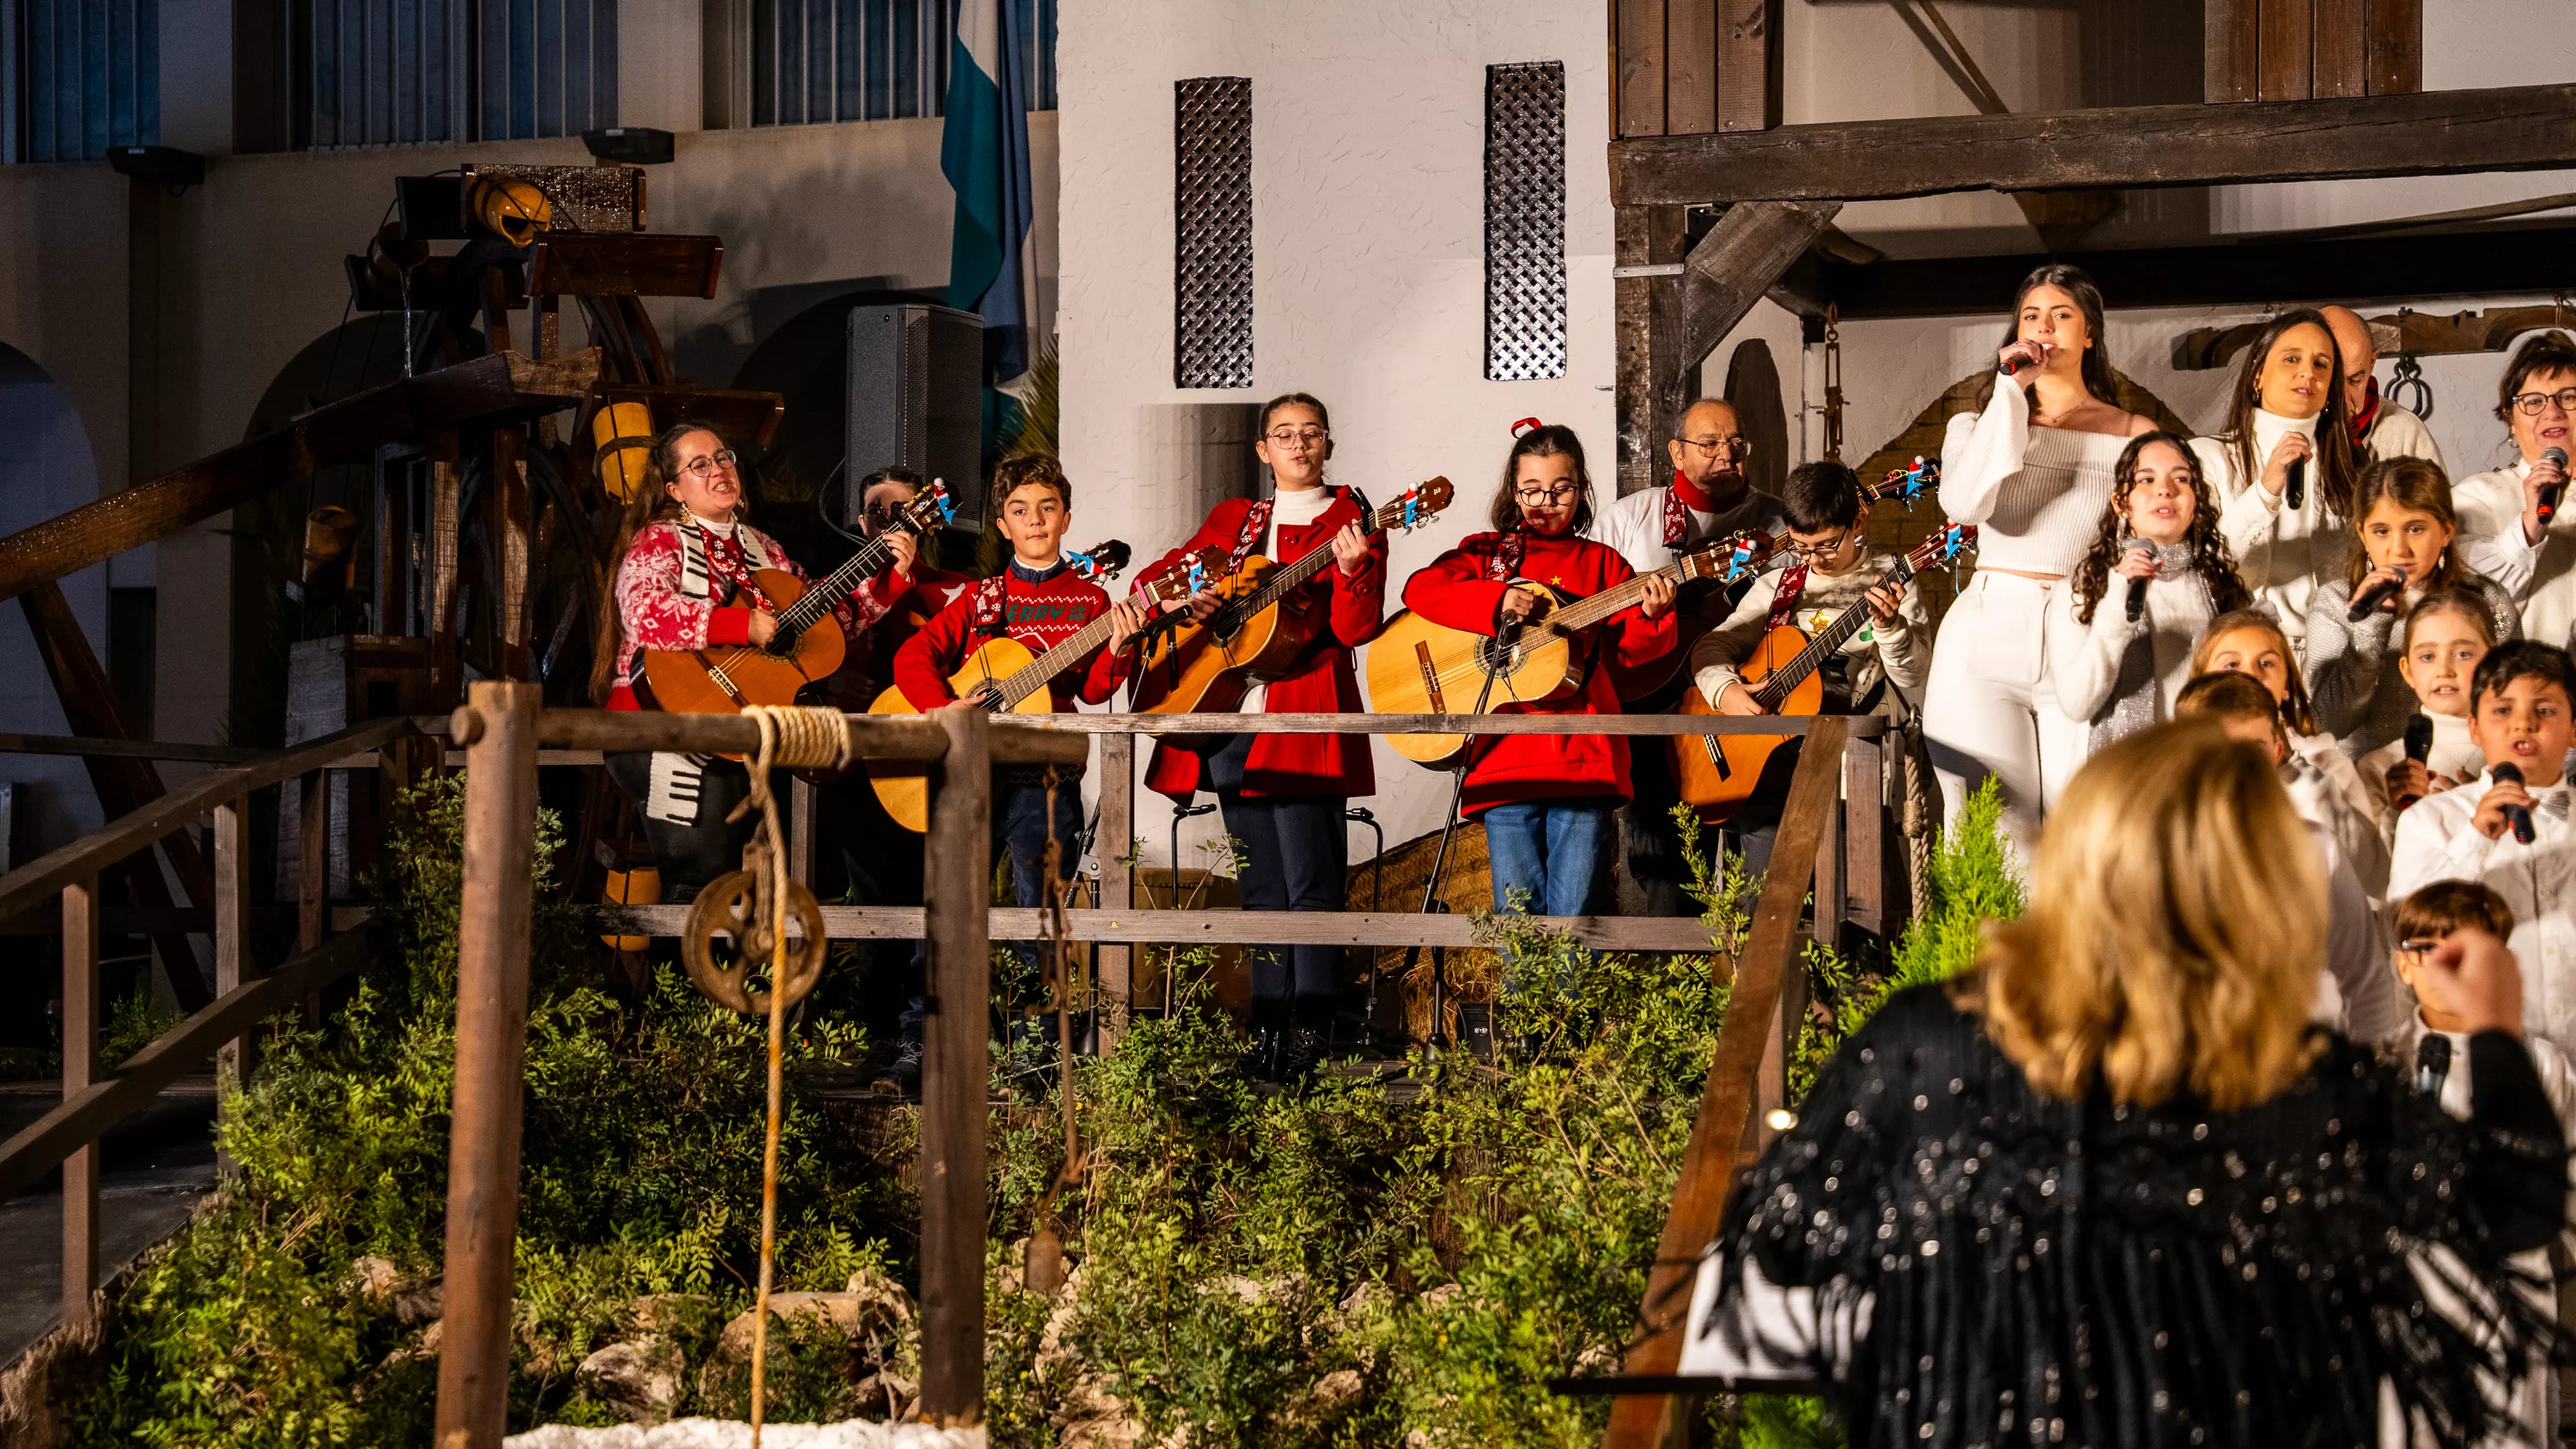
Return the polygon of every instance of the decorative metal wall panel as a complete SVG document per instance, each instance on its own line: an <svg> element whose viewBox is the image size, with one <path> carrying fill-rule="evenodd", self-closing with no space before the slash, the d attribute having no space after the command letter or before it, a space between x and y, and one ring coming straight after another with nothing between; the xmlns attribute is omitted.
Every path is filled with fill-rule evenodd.
<svg viewBox="0 0 2576 1449"><path fill-rule="evenodd" d="M1565 77L1561 61L1488 66L1485 172L1486 376L1494 381L1557 378L1566 375L1567 298L1564 247L1565 195Z"/></svg>
<svg viewBox="0 0 2576 1449"><path fill-rule="evenodd" d="M1175 321L1175 386L1186 388L1250 388L1253 384L1253 305L1251 153L1251 81L1244 77L1207 77L1177 81Z"/></svg>

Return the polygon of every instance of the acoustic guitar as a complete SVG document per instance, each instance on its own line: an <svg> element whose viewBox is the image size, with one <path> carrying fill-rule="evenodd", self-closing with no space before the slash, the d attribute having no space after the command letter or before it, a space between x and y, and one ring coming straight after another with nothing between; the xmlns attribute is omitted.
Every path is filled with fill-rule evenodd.
<svg viewBox="0 0 2576 1449"><path fill-rule="evenodd" d="M1867 600L1854 602L1813 638L1789 623L1770 630L1738 666L1738 675L1766 714L1807 718L1821 712L1824 684L1817 671L1871 618ZM1772 753L1796 736L1727 734L1673 736L1669 741L1680 798L1711 824L1729 818L1753 792ZM1977 528L1950 523L1897 560L1876 582L1901 589L1922 569L1943 562L1955 563L1974 548ZM1705 716L1717 711L1694 684L1678 713Z"/></svg>
<svg viewBox="0 0 2576 1449"><path fill-rule="evenodd" d="M1753 532L1707 542L1676 558L1673 563L1583 599L1571 599L1546 585L1517 581L1542 595L1542 606L1509 642L1436 624L1408 610L1399 614L1371 644L1366 657L1366 689L1372 711L1383 713L1494 713L1506 705L1542 702L1579 691L1587 675L1590 649L1577 647L1585 630L1638 603L1650 578L1730 581L1759 570L1777 544L1769 535ZM1395 734L1385 737L1397 752L1430 768L1446 768L1462 758L1468 737L1463 734Z"/></svg>
<svg viewBox="0 0 2576 1449"><path fill-rule="evenodd" d="M1610 659L1604 665L1623 704L1652 699L1668 690L1679 678L1699 638L1724 620L1743 591L1733 587L1694 590L1677 601L1677 648L1635 667ZM1917 455L1909 466L1890 470L1880 483L1859 485L1864 501L1873 503L1893 498L1910 513L1915 500L1939 485L1940 462Z"/></svg>
<svg viewBox="0 0 2576 1449"><path fill-rule="evenodd" d="M1336 561L1331 547L1322 545L1285 567L1255 554L1235 573L1208 583L1193 579L1191 593L1205 586L1222 600L1206 621L1192 622L1185 613L1164 614L1146 634L1132 694L1137 713L1231 712L1240 706L1250 684L1275 678L1297 660L1327 623L1321 606L1303 586ZM1453 485L1443 476L1419 484L1370 514L1367 531L1412 530L1444 510L1454 498ZM1211 550L1222 568L1227 553Z"/></svg>
<svg viewBox="0 0 2576 1449"><path fill-rule="evenodd" d="M843 664L848 640L833 623L832 607L883 569L895 556L890 532L872 540L825 578L810 586L787 570L757 569L752 580L771 606L777 628L767 645L712 645L695 650L642 650L645 703L676 713L739 713L746 704L789 705L809 685L831 677ZM893 523L918 538L954 517L954 504L943 484L934 481L899 512ZM754 611L753 600L743 597L720 607L717 613Z"/></svg>
<svg viewBox="0 0 2576 1449"><path fill-rule="evenodd" d="M1006 636L989 639L976 648L947 681L955 697L996 713L1045 714L1054 710L1049 684L1059 675L1087 659L1107 640L1112 623L1106 610L1060 644L1034 656L1025 644ZM928 813L927 775L920 765L870 760L867 766L873 790L892 820L915 833L926 832ZM1085 553L1065 553L1085 580L1098 583L1123 571L1132 556L1127 544L1113 540ZM1177 569L1142 586L1148 604L1187 597L1191 569ZM889 686L874 699L868 713L879 715L921 713L921 707L904 696L899 686ZM1225 554L1210 550L1217 566L1222 567Z"/></svg>

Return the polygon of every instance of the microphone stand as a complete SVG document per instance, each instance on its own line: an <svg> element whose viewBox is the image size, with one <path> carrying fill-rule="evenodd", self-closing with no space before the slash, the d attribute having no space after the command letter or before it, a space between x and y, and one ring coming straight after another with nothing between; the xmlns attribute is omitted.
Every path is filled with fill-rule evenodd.
<svg viewBox="0 0 2576 1449"><path fill-rule="evenodd" d="M1464 781L1475 736L1465 735L1452 795L1419 914L1448 914L1448 906L1438 897L1463 803ZM1451 1044L1445 1028L1446 990L1445 947L1433 947L1433 987L1432 1020L1426 1045L1435 1057ZM1485 678L1471 714L1483 714L1490 699L1500 658L1515 644L1521 625L1513 622L1495 636L1496 652L1484 670ZM1398 981L1408 978L1423 948L1417 944L1408 947Z"/></svg>

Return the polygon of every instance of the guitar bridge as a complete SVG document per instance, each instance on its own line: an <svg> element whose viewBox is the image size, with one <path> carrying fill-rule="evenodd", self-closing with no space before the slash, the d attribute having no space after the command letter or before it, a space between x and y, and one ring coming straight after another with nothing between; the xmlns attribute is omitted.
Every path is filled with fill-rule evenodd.
<svg viewBox="0 0 2576 1449"><path fill-rule="evenodd" d="M713 683L739 708L746 708L750 702L722 668L703 651L693 651L693 655L700 663Z"/></svg>
<svg viewBox="0 0 2576 1449"><path fill-rule="evenodd" d="M1433 713L1447 714L1444 695L1428 643L1418 641L1415 645L1417 663L1425 688L1427 699Z"/></svg>

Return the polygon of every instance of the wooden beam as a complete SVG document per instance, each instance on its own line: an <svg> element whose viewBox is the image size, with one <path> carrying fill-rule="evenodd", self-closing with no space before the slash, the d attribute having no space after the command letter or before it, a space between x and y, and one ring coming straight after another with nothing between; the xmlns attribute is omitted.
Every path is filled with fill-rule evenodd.
<svg viewBox="0 0 2576 1449"><path fill-rule="evenodd" d="M99 882L95 875L65 888L62 895L62 1011L61 1088L66 1107L92 1086L99 1040ZM87 1326L98 1278L100 1151L94 1140L68 1153L62 1161L62 1298L64 1323L78 1332Z"/></svg>
<svg viewBox="0 0 2576 1449"><path fill-rule="evenodd" d="M1125 913L1133 909L1133 862L1135 783L1134 736L1113 735L1102 738L1099 765L1097 851L1100 864L1099 903L1101 911ZM1108 1055L1128 1024L1133 984L1134 948L1126 943L1102 943L1093 953L1097 989L1096 1018L1100 1053Z"/></svg>
<svg viewBox="0 0 2576 1449"><path fill-rule="evenodd" d="M2312 63L2315 0L2257 0L2258 22L2258 96L2263 101L2305 100L2313 96Z"/></svg>
<svg viewBox="0 0 2576 1449"><path fill-rule="evenodd" d="M2422 90L2422 0L2366 0L2366 85L2370 95L2414 94Z"/></svg>
<svg viewBox="0 0 2576 1449"><path fill-rule="evenodd" d="M1781 120L1782 78L1782 0L1718 0L1722 25L1718 37L1718 130L1730 132L1755 131L1777 126Z"/></svg>
<svg viewBox="0 0 2576 1449"><path fill-rule="evenodd" d="M357 968L370 958L365 932L352 930L217 999L123 1063L115 1073L95 1082L0 1145L0 1199L18 1193L215 1054L220 1047L274 1014L292 1008L302 995Z"/></svg>
<svg viewBox="0 0 2576 1449"><path fill-rule="evenodd" d="M1614 0L1614 22L1618 39L1616 72L1618 112L1615 134L1622 136L1651 136L1665 133L1667 106L1667 0Z"/></svg>
<svg viewBox="0 0 2576 1449"><path fill-rule="evenodd" d="M986 916L991 866L991 715L979 710L949 709L937 715L949 745L936 769L925 851L929 993L919 1125L921 1323L920 1418L936 1428L979 1424L985 1387L983 1330L990 941Z"/></svg>
<svg viewBox="0 0 2576 1449"><path fill-rule="evenodd" d="M1698 134L1718 130L1721 92L1719 26L1721 9L1730 7L1736 0L1665 0L1666 16L1665 77L1665 129L1667 134Z"/></svg>
<svg viewBox="0 0 2576 1449"><path fill-rule="evenodd" d="M2312 93L2320 98L2368 95L2366 0L2313 0L2313 20L2311 49Z"/></svg>
<svg viewBox="0 0 2576 1449"><path fill-rule="evenodd" d="M669 233L549 232L536 241L527 290L533 295L631 295L714 299L724 253L719 237Z"/></svg>
<svg viewBox="0 0 2576 1449"><path fill-rule="evenodd" d="M250 917L248 799L244 796L214 807L212 825L215 884L212 927L216 1000L227 999L255 977L248 939ZM219 1046L215 1058L218 1125L230 1123L239 1107L238 1092L249 1084L254 1040L245 1033ZM219 1148L218 1175L230 1177L237 1168L229 1154Z"/></svg>
<svg viewBox="0 0 2576 1449"><path fill-rule="evenodd" d="M469 749L459 930L455 1084L451 1120L443 1327L433 1442L445 1449L499 1449L504 1434L511 1355L515 1227L518 1208L537 782L535 725L542 693L535 683L483 682L471 686L472 704L484 725Z"/></svg>
<svg viewBox="0 0 2576 1449"><path fill-rule="evenodd" d="M2204 96L2207 103L2251 102L2260 98L2258 0L2204 0L2205 60Z"/></svg>
<svg viewBox="0 0 2576 1449"><path fill-rule="evenodd" d="M2576 225L2436 233L2075 253L2115 309L2183 306L2417 303L2442 296L2546 295L2565 283L2566 259L2576 246ZM1999 315L2019 280L2049 255L2041 253L1883 261L1861 268L1809 254L1790 273L1800 307L1820 312L1831 301L1845 322L1914 317Z"/></svg>
<svg viewBox="0 0 2576 1449"><path fill-rule="evenodd" d="M248 748L97 737L0 733L0 754L72 755L214 764L232 764L254 759L269 752Z"/></svg>
<svg viewBox="0 0 2576 1449"><path fill-rule="evenodd" d="M1674 321L1683 289L1679 276L1658 273L1681 260L1686 218L1679 208L1620 207L1614 221L1615 408L1617 417L1617 487L1622 497L1654 485L1668 467L1654 415L1659 381L1669 373Z"/></svg>
<svg viewBox="0 0 2576 1449"><path fill-rule="evenodd" d="M1472 916L1402 912L1247 912L1235 909L1175 910L1100 907L1067 909L1069 940L1129 945L1162 943L1473 947L1480 944ZM1707 931L1696 918L1585 916L1538 918L1538 923L1598 950L1703 953L1713 948ZM895 906L822 906L826 935L833 940L919 940L924 936L924 908ZM584 919L602 933L678 937L688 914L687 905L580 907ZM1034 908L990 907L987 934L997 940L1036 940L1042 933L1041 913Z"/></svg>
<svg viewBox="0 0 2576 1449"><path fill-rule="evenodd" d="M1639 1341L1624 1360L1623 1375L1669 1376L1679 1365L1688 1286L1702 1251L1713 1237L1734 1175L1737 1145L1745 1135L1764 1058L1769 1049L1787 978L1796 970L1800 919L1827 812L1837 799L1845 721L1827 716L1810 735L1793 774L1770 870L1765 874L1641 1308ZM1661 1441L1669 1398L1623 1397L1613 1409L1604 1449L1647 1449Z"/></svg>
<svg viewBox="0 0 2576 1449"><path fill-rule="evenodd" d="M2220 108L2197 104L2102 108L2049 115L1974 116L1835 123L1691 137L1646 137L1612 143L1613 201L1624 207L1805 199L1857 201L1978 190L2153 187L2560 168L2576 164L2576 85L2561 84L2295 102L2257 102Z"/></svg>
<svg viewBox="0 0 2576 1449"><path fill-rule="evenodd" d="M597 352L593 350L538 368L526 360L501 353L375 388L316 410L283 428L0 539L0 600L16 596L36 583L60 578L203 521L335 463L363 461L381 444L423 436L432 428L501 425L573 405L582 389L568 385L597 373Z"/></svg>
<svg viewBox="0 0 2576 1449"><path fill-rule="evenodd" d="M1697 392L1696 381L1701 364L1800 255L1812 245L1842 207L1840 202L1749 202L1731 207L1685 259L1684 295L1675 369L1667 380L1656 411L1657 436L1668 436Z"/></svg>

